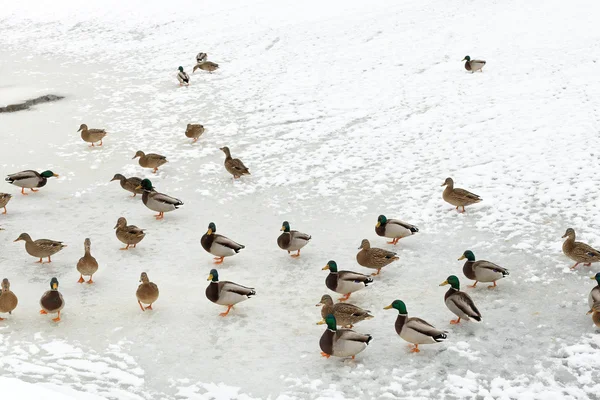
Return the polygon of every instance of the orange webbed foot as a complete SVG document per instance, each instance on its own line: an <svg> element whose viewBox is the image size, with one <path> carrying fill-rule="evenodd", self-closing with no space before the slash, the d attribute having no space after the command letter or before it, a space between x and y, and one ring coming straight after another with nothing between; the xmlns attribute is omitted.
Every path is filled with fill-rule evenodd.
<svg viewBox="0 0 600 400"><path fill-rule="evenodd" d="M459 324L460 322L460 318L456 319L458 320L452 320L451 319L450 324Z"/></svg>
<svg viewBox="0 0 600 400"><path fill-rule="evenodd" d="M48 313L44 310L40 310L39 313L40 314L44 315Z"/></svg>
<svg viewBox="0 0 600 400"><path fill-rule="evenodd" d="M320 353L322 357L329 358L330 358L331 355L324 352L322 352Z"/></svg>
<svg viewBox="0 0 600 400"><path fill-rule="evenodd" d="M59 317L55 317L57 318L53 318L52 321L57 322L61 321L61 318Z"/></svg>
<svg viewBox="0 0 600 400"><path fill-rule="evenodd" d="M89 284L93 284L94 282L91 277L90 278L86 283Z"/></svg>
<svg viewBox="0 0 600 400"><path fill-rule="evenodd" d="M76 282L81 283L85 282L84 281L84 279L82 275L81 275L78 281Z"/></svg>

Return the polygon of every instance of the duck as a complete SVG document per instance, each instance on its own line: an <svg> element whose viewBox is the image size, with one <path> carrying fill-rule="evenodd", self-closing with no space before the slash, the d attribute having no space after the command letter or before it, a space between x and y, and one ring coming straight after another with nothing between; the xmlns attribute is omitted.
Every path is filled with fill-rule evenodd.
<svg viewBox="0 0 600 400"><path fill-rule="evenodd" d="M178 66L178 72L176 76L179 82L180 86L189 86L190 79L189 75L185 72L182 66Z"/></svg>
<svg viewBox="0 0 600 400"><path fill-rule="evenodd" d="M43 315L47 314L51 314L58 313L57 317L52 319L54 322L58 322L62 319L60 317L61 311L64 307L65 303L64 299L62 295L58 290L59 283L56 277L53 277L50 282L51 290L45 292L40 299L40 303L41 309L39 313Z"/></svg>
<svg viewBox="0 0 600 400"><path fill-rule="evenodd" d="M288 221L284 221L280 230L284 232L277 238L277 243L280 248L287 251L289 255L293 251L297 251L297 254L293 254L292 257L300 257L300 251L303 247L307 245L311 238L311 235L310 235L293 230L290 230L290 225Z"/></svg>
<svg viewBox="0 0 600 400"><path fill-rule="evenodd" d="M481 60L471 60L470 56L466 55L461 61L466 61L465 64L465 68L467 71L471 71L473 73L477 71L481 71L482 73L482 69L485 65L487 61Z"/></svg>
<svg viewBox="0 0 600 400"><path fill-rule="evenodd" d="M592 314L592 320L597 327L600 328L600 302L594 304L592 308L587 314Z"/></svg>
<svg viewBox="0 0 600 400"><path fill-rule="evenodd" d="M29 194L24 192L25 188L29 189L33 192L37 192L36 188L40 188L46 185L47 181L47 178L60 176L49 170L43 171L41 174L33 170L26 170L13 174L9 175L4 179L9 183L22 188L21 193L23 195L27 195Z"/></svg>
<svg viewBox="0 0 600 400"><path fill-rule="evenodd" d="M33 241L30 236L30 235L26 233L21 233L18 238L14 240L14 242L21 241L25 241L25 248L27 253L39 259L36 263L42 263L42 259L46 257L48 258L47 263L51 263L51 256L57 253L67 246L60 241L57 241L45 239L40 239Z"/></svg>
<svg viewBox="0 0 600 400"><path fill-rule="evenodd" d="M93 275L97 272L98 268L98 263L96 259L91 255L91 241L88 237L84 241L84 257L80 258L77 264L77 270L80 274L80 279L79 277L78 283L82 283L85 281L83 275L90 277L87 283L90 284L94 283L92 279Z"/></svg>
<svg viewBox="0 0 600 400"><path fill-rule="evenodd" d="M196 56L196 60L197 64L202 63L200 62L206 61L208 56L207 53L201 52L199 52Z"/></svg>
<svg viewBox="0 0 600 400"><path fill-rule="evenodd" d="M471 297L467 293L460 291L460 283L458 277L452 275L447 278L447 280L443 282L438 286L452 285L451 286L444 296L445 303L449 310L455 314L458 318L457 320L450 320L451 325L460 323L461 319L468 320L472 319L479 322L481 321L482 317L480 312L475 305Z"/></svg>
<svg viewBox="0 0 600 400"><path fill-rule="evenodd" d="M168 162L165 156L160 155L152 153L146 154L142 151L137 151L135 155L132 159L139 158L139 165L144 168L153 169L153 173L157 172L159 167L163 165Z"/></svg>
<svg viewBox="0 0 600 400"><path fill-rule="evenodd" d="M193 139L192 143L195 143L203 133L204 133L205 129L202 124L187 124L187 127L185 133L186 137Z"/></svg>
<svg viewBox="0 0 600 400"><path fill-rule="evenodd" d="M596 280L597 284L591 291L588 297L588 305L591 311L593 308L594 304L599 303L600 303L600 271L593 276L589 279Z"/></svg>
<svg viewBox="0 0 600 400"><path fill-rule="evenodd" d="M473 280L476 282L468 287L475 288L478 282L493 282L493 285L487 287L491 289L497 286L496 281L497 281L509 275L509 270L491 262L483 260L476 261L474 253L470 250L466 250L458 260L462 260L466 258L467 260L463 266L463 272L466 278Z"/></svg>
<svg viewBox="0 0 600 400"><path fill-rule="evenodd" d="M375 229L376 234L381 237L393 238L393 240L386 243L396 245L400 239L413 235L419 231L417 227L403 221L396 219L387 219L385 215L379 215Z"/></svg>
<svg viewBox="0 0 600 400"><path fill-rule="evenodd" d="M117 222L114 228L116 231L116 236L120 241L126 245L126 247L119 250L128 250L131 245L135 249L137 244L143 240L146 234L143 229L141 229L134 225L127 225L127 221L125 217L120 217Z"/></svg>
<svg viewBox="0 0 600 400"><path fill-rule="evenodd" d="M345 295L338 300L344 302L350 298L351 294L366 287L373 282L373 277L350 271L338 271L338 267L336 261L330 260L322 270L329 270L330 272L325 281L326 287L333 291Z"/></svg>
<svg viewBox="0 0 600 400"><path fill-rule="evenodd" d="M223 263L225 257L232 256L240 252L240 250L246 247L222 235L216 233L216 224L210 221L207 232L201 237L201 245L207 252L214 255L215 264L219 264Z"/></svg>
<svg viewBox="0 0 600 400"><path fill-rule="evenodd" d="M370 334L362 334L349 329L337 329L336 317L332 314L328 314L325 318L325 323L327 324L327 328L320 339L319 344L322 351L321 356L328 358L332 356L339 357L350 357L354 360L356 355L364 351L373 338Z"/></svg>
<svg viewBox="0 0 600 400"><path fill-rule="evenodd" d="M5 193L0 193L0 208L2 208L5 210L1 213L3 214L7 214L7 211L6 206L11 199L12 197L12 195Z"/></svg>
<svg viewBox="0 0 600 400"><path fill-rule="evenodd" d="M356 257L358 264L364 267L369 268L377 269L376 273L371 274L372 276L376 276L380 274L382 268L399 259L394 252L378 248L371 248L370 243L367 239L363 239L359 248L361 250L357 253Z"/></svg>
<svg viewBox="0 0 600 400"><path fill-rule="evenodd" d="M132 197L136 197L137 194L143 194L143 189L135 189L142 184L141 183L142 179L137 177L133 177L127 178L121 174L115 174L111 181L111 182L117 180L119 181L122 188L134 194Z"/></svg>
<svg viewBox="0 0 600 400"><path fill-rule="evenodd" d="M88 126L85 124L81 124L77 132L81 132L81 136L82 140L92 144L88 147L94 147L96 142L100 142L98 146L103 146L103 139L108 133L103 129L88 129Z"/></svg>
<svg viewBox="0 0 600 400"><path fill-rule="evenodd" d="M479 196L468 191L460 188L454 188L454 183L452 178L446 178L445 182L440 186L446 186L443 192L442 196L445 201L450 204L456 206L456 210L460 212L465 212L465 206L471 205L482 201L483 199ZM458 210L462 205L462 211Z"/></svg>
<svg viewBox="0 0 600 400"><path fill-rule="evenodd" d="M136 291L136 296L140 307L142 311L149 310L153 310L152 305L158 299L159 295L159 290L156 284L150 281L146 272L142 272L140 278L139 282L141 282ZM143 304L148 304L148 306L144 307Z"/></svg>
<svg viewBox="0 0 600 400"><path fill-rule="evenodd" d="M10 290L10 283L8 279L4 278L1 283L0 306L0 313L5 313L12 314L12 311L14 311L18 304L18 299L16 295ZM4 320L4 318L0 318L0 321Z"/></svg>
<svg viewBox="0 0 600 400"><path fill-rule="evenodd" d="M574 265L569 268L573 271L580 263L584 263L585 266L591 266L591 264L600 261L600 251L599 251L584 243L575 241L576 237L574 229L568 228L562 238L567 238L564 242L562 248L564 254L568 257L575 261Z"/></svg>
<svg viewBox="0 0 600 400"><path fill-rule="evenodd" d="M330 295L324 294L320 301L316 306L322 306L321 313L323 320L317 323L317 325L325 324L325 319L328 314L333 314L338 325L348 328L352 328L353 325L364 320L375 318L371 314L369 310L365 310L355 305L348 303L340 303L334 304L333 300Z"/></svg>
<svg viewBox="0 0 600 400"><path fill-rule="evenodd" d="M219 68L219 64L209 61L202 61L197 64L193 69L193 74L198 69L211 73L215 71Z"/></svg>
<svg viewBox="0 0 600 400"><path fill-rule="evenodd" d="M395 300L389 305L383 308L386 309L396 309L398 312L398 316L395 323L395 329L397 334L406 341L413 344L415 346L410 351L416 353L420 352L419 344L427 344L440 343L447 339L447 331L441 330L436 328L427 322L419 318L415 317L408 318L406 306L404 302L400 300Z"/></svg>
<svg viewBox="0 0 600 400"><path fill-rule="evenodd" d="M219 281L218 271L215 269L211 269L207 280L210 282L205 292L207 299L216 304L223 305L228 307L226 311L219 314L222 317L227 316L234 305L246 300L257 293L254 288L247 287L228 281Z"/></svg>
<svg viewBox="0 0 600 400"><path fill-rule="evenodd" d="M233 175L235 180L243 175L250 175L248 168L244 165L242 161L238 159L233 159L231 156L230 149L226 146L219 149L225 153L226 157L224 164L225 167L228 172Z"/></svg>
<svg viewBox="0 0 600 400"><path fill-rule="evenodd" d="M136 189L143 189L142 200L144 204L149 209L159 213L159 214L154 216L157 220L164 218L164 213L176 210L177 209L184 204L181 200L155 191L150 180L146 179L143 179L140 185Z"/></svg>

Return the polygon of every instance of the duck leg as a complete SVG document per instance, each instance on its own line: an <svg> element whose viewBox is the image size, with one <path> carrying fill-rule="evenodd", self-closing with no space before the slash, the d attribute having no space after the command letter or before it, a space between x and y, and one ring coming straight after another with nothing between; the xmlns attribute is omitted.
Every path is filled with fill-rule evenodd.
<svg viewBox="0 0 600 400"><path fill-rule="evenodd" d="M474 281L476 282L472 285L468 285L468 287L473 288L475 288L478 282L479 281Z"/></svg>
<svg viewBox="0 0 600 400"><path fill-rule="evenodd" d="M290 256L296 258L300 256L300 249L299 251L298 249L297 254L293 255Z"/></svg>
<svg viewBox="0 0 600 400"><path fill-rule="evenodd" d="M103 144L102 140L101 138L99 146L102 146Z"/></svg>
<svg viewBox="0 0 600 400"><path fill-rule="evenodd" d="M95 282L92 280L92 275L90 275L90 278L87 282L87 284L91 284Z"/></svg>
<svg viewBox="0 0 600 400"><path fill-rule="evenodd" d="M24 195L28 195L28 194L24 192L25 188L22 188L21 194Z"/></svg>
<svg viewBox="0 0 600 400"><path fill-rule="evenodd" d="M572 270L574 270L580 263L579 262L575 263L572 267L569 268Z"/></svg>
<svg viewBox="0 0 600 400"><path fill-rule="evenodd" d="M218 314L222 317L223 317L227 316L230 311L233 307L233 305L228 305L228 307L226 311L226 312Z"/></svg>
<svg viewBox="0 0 600 400"><path fill-rule="evenodd" d="M125 248L120 248L120 250L128 250L130 245L128 243Z"/></svg>
<svg viewBox="0 0 600 400"><path fill-rule="evenodd" d="M40 258L39 261L34 262L37 263L38 263L42 264L43 262L42 258Z"/></svg>
<svg viewBox="0 0 600 400"><path fill-rule="evenodd" d="M52 319L54 322L59 322L61 320L60 315L60 311L58 311L58 315L57 317Z"/></svg>
<svg viewBox="0 0 600 400"><path fill-rule="evenodd" d="M138 303L142 311L146 311L145 310L141 302L138 300Z"/></svg>
<svg viewBox="0 0 600 400"><path fill-rule="evenodd" d="M154 310L152 308L152 304L148 305L150 306L145 307L146 310Z"/></svg>
<svg viewBox="0 0 600 400"><path fill-rule="evenodd" d="M47 313L46 311L42 309L42 310L39 311L39 314L44 315L48 314Z"/></svg>
<svg viewBox="0 0 600 400"><path fill-rule="evenodd" d="M83 283L85 281L81 273L80 275L80 279L79 277L78 283Z"/></svg>
<svg viewBox="0 0 600 400"><path fill-rule="evenodd" d="M321 356L326 358L330 358L331 355L324 352L321 352Z"/></svg>
<svg viewBox="0 0 600 400"><path fill-rule="evenodd" d="M89 146L87 147L95 147L94 143L93 143Z"/></svg>
<svg viewBox="0 0 600 400"><path fill-rule="evenodd" d="M488 288L491 289L495 288L497 285L495 280L493 283L493 285L489 285Z"/></svg>
<svg viewBox="0 0 600 400"><path fill-rule="evenodd" d="M40 190L33 189L35 188L31 188L29 189L33 192L37 192Z"/></svg>
<svg viewBox="0 0 600 400"><path fill-rule="evenodd" d="M378 268L377 271L377 273L372 273L371 276L376 276L380 274L381 272L381 268Z"/></svg>
<svg viewBox="0 0 600 400"><path fill-rule="evenodd" d="M158 221L158 219L163 219L164 217L164 212L160 212L157 216L156 214L155 217Z"/></svg>
<svg viewBox="0 0 600 400"><path fill-rule="evenodd" d="M47 263L51 263L52 261L51 262L51 258L52 257L48 256L48 260Z"/></svg>
<svg viewBox="0 0 600 400"><path fill-rule="evenodd" d="M348 300L350 298L351 294L352 293L346 293L348 294L344 295L344 297L339 298L339 301L343 302L344 301Z"/></svg>
<svg viewBox="0 0 600 400"><path fill-rule="evenodd" d="M218 264L222 264L224 260L224 257L219 257L214 259L217 260L213 263Z"/></svg>
<svg viewBox="0 0 600 400"><path fill-rule="evenodd" d="M153 169L153 173L157 173L158 169L158 167L156 167Z"/></svg>
<svg viewBox="0 0 600 400"><path fill-rule="evenodd" d="M416 353L420 352L419 347L418 349L418 344L414 344L414 348L412 349L411 350L412 353Z"/></svg>
<svg viewBox="0 0 600 400"><path fill-rule="evenodd" d="M461 319L460 317L456 320L452 320L451 319L450 324L459 324Z"/></svg>
<svg viewBox="0 0 600 400"><path fill-rule="evenodd" d="M590 267L591 265L591 263L585 263L584 266L586 266Z"/></svg>
<svg viewBox="0 0 600 400"><path fill-rule="evenodd" d="M4 207L4 212L1 214L7 214L7 210L5 205Z"/></svg>

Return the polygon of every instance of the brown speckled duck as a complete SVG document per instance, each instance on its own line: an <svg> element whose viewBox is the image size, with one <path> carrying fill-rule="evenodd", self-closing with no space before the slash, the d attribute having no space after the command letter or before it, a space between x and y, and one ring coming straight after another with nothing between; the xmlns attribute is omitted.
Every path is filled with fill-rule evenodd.
<svg viewBox="0 0 600 400"><path fill-rule="evenodd" d="M116 231L116 236L122 243L126 244L126 248L122 248L119 250L128 250L130 246L136 247L139 242L145 237L145 233L143 229L141 229L134 225L127 225L127 221L125 217L120 217L117 222L114 228Z"/></svg>
<svg viewBox="0 0 600 400"><path fill-rule="evenodd" d="M591 264L600 261L600 251L599 251L584 243L575 241L576 237L574 229L568 228L562 238L567 238L563 244L562 249L564 254L576 262L570 269L575 269L580 263L584 263L585 266L591 266Z"/></svg>
<svg viewBox="0 0 600 400"><path fill-rule="evenodd" d="M146 272L142 272L140 278L141 283L138 287L136 294L137 299L140 307L143 311L148 310L152 310L152 304L158 299L159 295L159 290L156 284L152 282L150 282ZM144 308L143 304L148 304L148 306Z"/></svg>
<svg viewBox="0 0 600 400"><path fill-rule="evenodd" d="M185 133L186 137L193 139L192 143L195 143L203 133L204 133L205 129L202 124L187 124L187 127Z"/></svg>
<svg viewBox="0 0 600 400"><path fill-rule="evenodd" d="M141 183L142 179L137 177L133 177L127 178L120 174L115 174L111 181L111 182L117 180L119 181L122 188L127 191L133 193L133 198L138 194L142 194L144 189L135 189L142 184Z"/></svg>
<svg viewBox="0 0 600 400"><path fill-rule="evenodd" d="M486 260L476 260L473 252L467 249L458 260L462 260L466 258L467 260L463 266L463 273L468 279L475 280L475 283L470 287L475 288L478 282L493 282L493 285L487 287L491 289L496 287L496 281L501 279L509 275L509 271L507 269Z"/></svg>
<svg viewBox="0 0 600 400"><path fill-rule="evenodd" d="M241 160L232 158L229 147L223 147L219 149L225 153L226 157L224 164L225 167L228 172L233 175L234 179L236 179L246 174L250 175L249 169L245 166Z"/></svg>
<svg viewBox="0 0 600 400"><path fill-rule="evenodd" d="M462 212L465 212L465 206L471 205L482 201L481 197L466 190L459 188L454 188L454 183L452 178L446 178L445 182L440 186L446 186L443 192L442 196L445 201L452 205L456 206L456 210L461 212L458 208L462 206Z"/></svg>
<svg viewBox="0 0 600 400"><path fill-rule="evenodd" d="M215 71L219 68L219 64L209 61L202 61L197 64L193 69L193 74L198 69L211 73Z"/></svg>
<svg viewBox="0 0 600 400"><path fill-rule="evenodd" d="M88 147L94 147L96 142L100 142L98 146L102 146L103 144L102 140L108 133L103 129L88 129L88 126L85 124L81 124L79 129L77 132L81 132L81 136L82 140L88 143L92 144Z"/></svg>
<svg viewBox="0 0 600 400"><path fill-rule="evenodd" d="M343 326L347 328L352 328L353 325L364 320L374 318L369 311L349 303L340 303L334 304L333 299L328 295L323 295L320 301L316 306L322 306L321 313L323 320L317 323L319 325L324 324L326 316L330 314L334 315L339 326Z"/></svg>
<svg viewBox="0 0 600 400"><path fill-rule="evenodd" d="M1 213L3 214L7 214L7 211L6 206L11 199L12 197L12 195L5 193L0 193L0 208L2 208L5 210Z"/></svg>
<svg viewBox="0 0 600 400"><path fill-rule="evenodd" d="M35 257L40 259L35 263L42 263L42 259L46 257L48 258L48 263L52 262L51 260L51 256L57 253L67 246L62 243L63 242L44 239L40 239L33 241L30 236L30 235L26 233L22 233L14 242L21 241L25 241L25 248L28 254Z"/></svg>
<svg viewBox="0 0 600 400"><path fill-rule="evenodd" d="M377 269L377 272L372 274L373 277L380 274L382 268L399 259L394 252L392 252L378 248L371 248L370 243L367 239L363 239L359 248L360 250L356 256L357 261L360 265L368 268Z"/></svg>
<svg viewBox="0 0 600 400"><path fill-rule="evenodd" d="M41 298L40 303L41 309L39 313L44 315L57 313L58 314L56 318L53 318L53 321L58 322L61 320L60 315L61 311L64 307L65 303L64 299L62 295L58 290L58 286L59 284L57 278L53 277L50 283L51 290L45 292Z"/></svg>
<svg viewBox="0 0 600 400"><path fill-rule="evenodd" d="M96 259L91 255L91 241L88 237L84 241L84 257L80 258L77 264L77 270L80 274L80 279L79 277L78 283L82 283L85 281L83 277L84 275L90 277L87 283L90 284L94 283L92 279L94 273L96 273L98 269L98 263Z"/></svg>
<svg viewBox="0 0 600 400"><path fill-rule="evenodd" d="M10 283L8 279L4 278L1 285L2 290L0 296L0 313L5 313L12 314L12 311L17 307L18 303L18 299L16 295L10 290ZM0 321L5 319L4 318L0 318Z"/></svg>
<svg viewBox="0 0 600 400"><path fill-rule="evenodd" d="M466 55L462 61L466 61L465 64L465 68L467 71L471 71L473 73L477 71L481 71L482 73L482 69L485 65L487 61L481 60L471 60L470 56Z"/></svg>
<svg viewBox="0 0 600 400"><path fill-rule="evenodd" d="M135 155L132 159L139 157L139 165L144 168L153 169L153 173L157 172L159 167L163 165L168 162L165 156L160 155L152 153L146 154L142 151L137 151Z"/></svg>

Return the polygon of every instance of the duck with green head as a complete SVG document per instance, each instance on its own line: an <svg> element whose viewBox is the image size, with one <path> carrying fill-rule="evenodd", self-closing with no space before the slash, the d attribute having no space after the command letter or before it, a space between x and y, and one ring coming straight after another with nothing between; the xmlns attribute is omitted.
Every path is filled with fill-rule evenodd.
<svg viewBox="0 0 600 400"><path fill-rule="evenodd" d="M338 271L337 263L331 259L322 270L329 270L330 272L325 281L327 287L332 291L346 295L338 300L343 301L348 300L352 293L365 288L368 284L373 283L373 277L350 271Z"/></svg>
<svg viewBox="0 0 600 400"><path fill-rule="evenodd" d="M386 243L396 245L400 239L413 235L419 231L417 227L406 222L396 219L389 219L384 215L380 215L377 220L375 231L378 236L392 238L393 240Z"/></svg>
<svg viewBox="0 0 600 400"><path fill-rule="evenodd" d="M240 250L246 247L234 241L225 236L216 233L217 228L215 222L210 222L207 231L201 238L201 245L206 251L215 256L215 264L219 264L223 263L225 257L232 256L240 252Z"/></svg>
<svg viewBox="0 0 600 400"><path fill-rule="evenodd" d="M64 307L65 303L64 299L62 295L58 290L59 284L57 278L53 277L50 282L51 290L45 292L41 298L40 303L41 309L39 313L44 315L49 314L58 313L57 317L52 320L57 322L61 320L60 315L61 311Z"/></svg>
<svg viewBox="0 0 600 400"><path fill-rule="evenodd" d="M176 76L180 84L180 86L189 86L190 79L189 75L185 72L182 66L179 66L178 68L178 72Z"/></svg>
<svg viewBox="0 0 600 400"><path fill-rule="evenodd" d="M24 188L29 188L33 192L37 192L36 188L40 188L46 185L47 181L47 178L54 177L60 176L49 170L39 173L33 170L27 170L12 174L7 176L6 181L14 185L22 188L21 194L26 195L28 194L24 192Z"/></svg>
<svg viewBox="0 0 600 400"><path fill-rule="evenodd" d="M596 280L597 284L591 291L588 297L588 303L590 310L593 309L594 305L596 304L600 304L600 271L593 276L589 279Z"/></svg>
<svg viewBox="0 0 600 400"><path fill-rule="evenodd" d="M477 71L481 71L482 73L482 69L485 65L487 61L481 60L472 60L467 54L462 61L466 61L465 65L465 69L472 72L473 73Z"/></svg>
<svg viewBox="0 0 600 400"><path fill-rule="evenodd" d="M223 317L226 317L235 304L249 299L251 296L256 295L255 289L247 287L228 281L219 281L219 275L217 269L211 269L210 273L207 280L210 282L205 292L207 298L212 302L216 304L227 306L227 310L219 315Z"/></svg>
<svg viewBox="0 0 600 400"><path fill-rule="evenodd" d="M471 318L478 322L482 319L481 314L475 305L471 297L467 294L461 291L460 290L460 284L459 280L456 276L452 275L447 278L447 280L440 284L440 286L451 285L451 286L444 296L445 303L449 310L453 312L458 318L457 320L451 320L450 324L459 324L461 319L468 320Z"/></svg>
<svg viewBox="0 0 600 400"><path fill-rule="evenodd" d="M488 261L484 260L475 261L475 256L472 251L466 250L458 260L462 260L466 258L467 260L463 266L463 273L468 279L475 280L475 283L470 287L475 288L478 282L493 282L493 285L488 286L488 288L496 288L496 281L501 279L509 275L509 271L507 269Z"/></svg>
<svg viewBox="0 0 600 400"><path fill-rule="evenodd" d="M284 221L280 230L284 232L277 238L277 243L280 248L287 251L289 255L293 251L297 251L297 254L291 256L295 258L300 256L300 251L303 247L307 245L311 238L310 235L293 230L290 229L290 225L288 221Z"/></svg>
<svg viewBox="0 0 600 400"><path fill-rule="evenodd" d="M356 355L365 350L372 339L371 334L361 334L349 329L337 329L337 323L333 314L328 314L325 318L325 323L327 324L327 328L321 337L319 344L322 351L321 356L328 358L331 356L342 357L350 357L354 359Z"/></svg>
<svg viewBox="0 0 600 400"><path fill-rule="evenodd" d="M166 212L174 211L184 204L181 200L155 191L150 180L146 179L143 179L140 185L136 189L143 189L142 200L145 206L151 210L160 213L154 217L157 219L163 219L165 211Z"/></svg>

